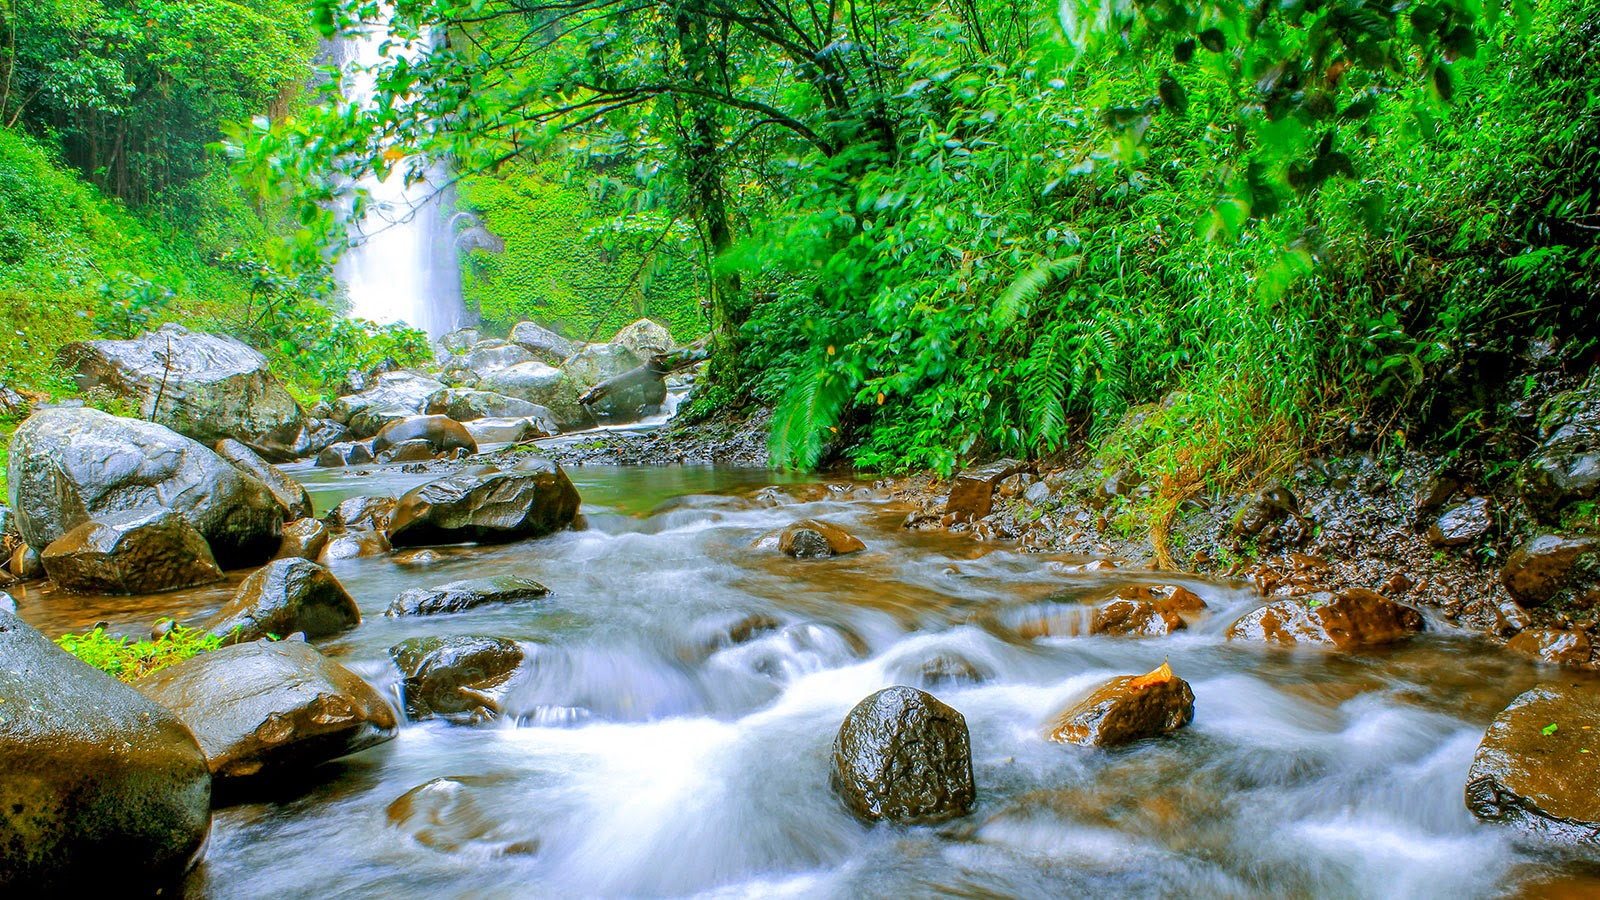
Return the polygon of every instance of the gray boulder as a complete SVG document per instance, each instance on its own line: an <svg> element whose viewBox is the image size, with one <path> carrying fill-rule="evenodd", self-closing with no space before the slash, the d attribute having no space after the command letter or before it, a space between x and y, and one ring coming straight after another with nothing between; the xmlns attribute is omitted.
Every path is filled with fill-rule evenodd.
<svg viewBox="0 0 1600 900"><path fill-rule="evenodd" d="M220 792L283 775L294 774L392 739L398 722L392 708L371 685L301 641L252 641L205 653L147 675L136 683L136 689L175 714L194 733Z"/></svg>
<svg viewBox="0 0 1600 900"><path fill-rule="evenodd" d="M578 398L589 385L581 386L566 371L538 362L530 362L509 367L491 374L479 382L478 389L521 399L547 408L560 428L565 431L570 431L593 427L596 421L588 408L578 403Z"/></svg>
<svg viewBox="0 0 1600 900"><path fill-rule="evenodd" d="M381 454L385 451L402 443L417 440L425 441L433 453L441 453L459 448L465 449L470 453L477 453L477 443L461 424L444 415L428 415L411 417L389 424L374 437L372 444L374 452Z"/></svg>
<svg viewBox="0 0 1600 900"><path fill-rule="evenodd" d="M478 444L513 443L552 436L559 432L554 423L545 417L521 417L517 418L483 418L464 423L465 428Z"/></svg>
<svg viewBox="0 0 1600 900"><path fill-rule="evenodd" d="M313 639L337 634L360 625L361 617L357 604L331 571L316 563L297 557L274 560L254 573L242 583L232 599L204 626L207 631L232 643L243 643L270 636L283 637L300 632Z"/></svg>
<svg viewBox="0 0 1600 900"><path fill-rule="evenodd" d="M1561 512L1570 504L1600 496L1600 375L1595 375L1581 388L1561 396L1554 405L1560 410L1543 432L1544 441L1523 466L1519 477L1521 494L1527 505L1542 522L1553 523L1559 521Z"/></svg>
<svg viewBox="0 0 1600 900"><path fill-rule="evenodd" d="M9 896L149 895L168 888L177 894L177 882L202 851L211 821L211 779L203 752L182 722L165 708L55 646L53 642L8 612L0 612L0 775L0 891Z"/></svg>
<svg viewBox="0 0 1600 900"><path fill-rule="evenodd" d="M626 348L641 360L674 350L677 345L670 333L665 327L647 318L642 318L619 330L610 343Z"/></svg>
<svg viewBox="0 0 1600 900"><path fill-rule="evenodd" d="M81 390L100 388L135 403L143 419L152 420L208 445L224 438L234 438L272 459L292 458L306 418L295 400L271 373L265 356L229 336L193 332L174 323L129 341L99 340L66 344L58 355L63 367L74 372Z"/></svg>
<svg viewBox="0 0 1600 900"><path fill-rule="evenodd" d="M579 385L581 390L587 390L605 380L630 371L640 366L643 360L626 346L613 343L601 344L590 344L578 350L562 363L562 368L575 384Z"/></svg>
<svg viewBox="0 0 1600 900"><path fill-rule="evenodd" d="M283 510L286 521L314 516L312 501L308 492L304 486L268 462L242 443L232 439L225 439L218 442L214 448L218 455L244 473L256 478L267 487Z"/></svg>
<svg viewBox="0 0 1600 900"><path fill-rule="evenodd" d="M422 485L400 498L388 529L389 540L395 548L469 542L492 543L542 536L571 525L581 503L578 493L558 463L536 458L521 462L516 469L450 476Z"/></svg>
<svg viewBox="0 0 1600 900"><path fill-rule="evenodd" d="M410 589L397 596L385 612L387 616L424 615L461 612L482 605L516 602L544 597L549 591L544 585L514 575L501 575L453 582L435 587Z"/></svg>
<svg viewBox="0 0 1600 900"><path fill-rule="evenodd" d="M321 520L308 518L296 520L285 525L282 543L275 559L300 558L311 560L317 559L329 541L330 531Z"/></svg>
<svg viewBox="0 0 1600 900"><path fill-rule="evenodd" d="M468 385L475 384L488 374L513 365L537 360L535 354L516 344L493 340L480 342L464 353L452 357L444 367L443 379L446 383Z"/></svg>
<svg viewBox="0 0 1600 900"><path fill-rule="evenodd" d="M450 332L440 337L435 343L434 348L436 361L443 363L448 361L451 356L465 352L475 344L482 340L482 335L478 328L468 327Z"/></svg>
<svg viewBox="0 0 1600 900"><path fill-rule="evenodd" d="M557 366L578 349L578 345L550 330L531 322L520 322L512 329L509 339L512 343L517 344L533 353L537 359L550 365Z"/></svg>
<svg viewBox="0 0 1600 900"><path fill-rule="evenodd" d="M45 571L58 587L69 592L131 595L155 593L219 581L224 577L203 537L182 516L167 510L145 509L112 514L84 523L49 545L41 555Z"/></svg>
<svg viewBox="0 0 1600 900"><path fill-rule="evenodd" d="M429 398L446 386L442 382L413 372L402 370L378 374L374 379L374 385L360 393L339 397L332 405L332 417L348 426L352 434L360 440L372 436L392 420L421 414Z"/></svg>
<svg viewBox="0 0 1600 900"><path fill-rule="evenodd" d="M376 458L368 442L339 442L326 447L316 456L315 466L336 468L369 464L375 462ZM404 416L397 416L396 421L404 420Z"/></svg>
<svg viewBox="0 0 1600 900"><path fill-rule="evenodd" d="M465 423L484 418L539 417L550 418L551 414L546 408L526 400L486 391L455 388L448 388L429 397L425 411L429 415L444 415L459 422Z"/></svg>
<svg viewBox="0 0 1600 900"><path fill-rule="evenodd" d="M210 449L159 424L115 417L92 408L44 410L27 420L14 434L10 446L8 480L20 535L32 547L41 550L86 521L132 510L165 508L181 514L206 539L217 562L225 568L255 564L272 556L280 542L283 512L267 486L229 464Z"/></svg>

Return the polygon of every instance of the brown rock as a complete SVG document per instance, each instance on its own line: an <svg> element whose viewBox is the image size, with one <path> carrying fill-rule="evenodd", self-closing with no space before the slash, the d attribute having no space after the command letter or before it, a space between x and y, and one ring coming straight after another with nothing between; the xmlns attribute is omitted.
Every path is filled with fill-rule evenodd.
<svg viewBox="0 0 1600 900"><path fill-rule="evenodd" d="M912 824L933 824L969 814L976 799L968 731L963 715L922 690L897 685L876 692L856 705L844 719L834 742L831 784L852 813L867 823L883 820Z"/></svg>
<svg viewBox="0 0 1600 900"><path fill-rule="evenodd" d="M19 580L24 581L36 580L45 576L45 572L40 553L26 543L21 543L11 553L9 565L10 573Z"/></svg>
<svg viewBox="0 0 1600 900"><path fill-rule="evenodd" d="M356 603L331 571L316 563L297 557L276 560L254 573L242 583L234 596L205 627L208 632L226 638L230 643L253 641L270 635L280 637L300 632L313 639L338 634L357 626L362 621Z"/></svg>
<svg viewBox="0 0 1600 900"><path fill-rule="evenodd" d="M342 559L365 558L386 555L392 550L391 544L383 532L362 529L342 531L331 534L327 543L319 555L318 562L325 565Z"/></svg>
<svg viewBox="0 0 1600 900"><path fill-rule="evenodd" d="M1600 692L1588 684L1544 683L1518 696L1490 725L1472 763L1465 790L1466 806L1480 819L1511 825L1564 841L1587 844L1600 843L1600 767L1591 759L1600 749Z"/></svg>
<svg viewBox="0 0 1600 900"><path fill-rule="evenodd" d="M1514 598L1525 605L1536 606L1548 601L1564 588L1569 575L1583 556L1600 551L1600 536L1585 535L1568 537L1543 533L1513 552L1502 569L1502 582Z"/></svg>
<svg viewBox="0 0 1600 900"><path fill-rule="evenodd" d="M1351 589L1336 594L1320 593L1275 602L1245 615L1231 625L1226 635L1229 640L1260 641L1291 645L1328 645L1344 651L1392 643L1406 639L1425 628L1425 621L1419 612L1370 591Z"/></svg>
<svg viewBox="0 0 1600 900"><path fill-rule="evenodd" d="M994 489L1001 480L1020 471L1023 464L1016 460L1005 459L965 470L954 477L944 508L945 514L953 516L955 522L975 521L989 515L992 510Z"/></svg>
<svg viewBox="0 0 1600 900"><path fill-rule="evenodd" d="M389 616L440 614L462 612L481 605L517 602L540 598L550 593L544 585L518 576L505 574L496 576L457 581L431 588L415 588L404 591L392 601L385 614Z"/></svg>
<svg viewBox="0 0 1600 900"><path fill-rule="evenodd" d="M500 713L503 690L525 659L525 652L515 641L490 637L452 636L412 638L390 648L389 653L403 676L403 695L407 714L414 722L438 716L460 721L478 718L492 718Z"/></svg>
<svg viewBox="0 0 1600 900"><path fill-rule="evenodd" d="M1194 695L1188 683L1174 675L1167 663L1145 675L1114 678L1094 690L1061 713L1047 729L1046 738L1056 742L1091 746L1112 747L1166 734L1188 725L1194 718Z"/></svg>
<svg viewBox="0 0 1600 900"><path fill-rule="evenodd" d="M369 445L364 442L340 441L328 445L319 452L314 463L316 467L346 467L372 463L376 459Z"/></svg>
<svg viewBox="0 0 1600 900"><path fill-rule="evenodd" d="M398 503L387 534L393 545L409 547L469 542L496 543L542 536L571 525L580 506L580 496L560 466L547 460L533 458L518 463L516 470L454 475L425 484L407 493Z"/></svg>
<svg viewBox="0 0 1600 900"><path fill-rule="evenodd" d="M1149 600L1117 599L1096 609L1090 624L1089 633L1122 636L1162 636L1186 628L1186 624L1176 611Z"/></svg>
<svg viewBox="0 0 1600 900"><path fill-rule="evenodd" d="M503 779L487 776L454 776L433 779L407 792L388 806L387 815L390 824L409 835L420 844L442 853L456 854L464 851L491 856L536 853L539 847L538 839L507 835L520 821L515 815L514 805L509 803Z"/></svg>
<svg viewBox="0 0 1600 900"><path fill-rule="evenodd" d="M223 576L204 537L179 514L166 510L145 510L103 515L102 519L83 523L49 545L41 556L45 570L62 590L86 593L123 594L147 594L221 581Z"/></svg>
<svg viewBox="0 0 1600 900"><path fill-rule="evenodd" d="M1493 622L1489 631L1494 635L1508 638L1531 626L1532 619L1529 613L1513 600L1507 600L1498 605L1495 610Z"/></svg>
<svg viewBox="0 0 1600 900"><path fill-rule="evenodd" d="M424 440L431 448L433 454L463 448L473 453L477 452L476 442L461 424L443 415L410 417L387 425L373 438L372 449L376 454L412 440Z"/></svg>
<svg viewBox="0 0 1600 900"><path fill-rule="evenodd" d="M397 501L391 497L371 497L360 496L347 499L341 502L324 516L323 521L331 528L384 530L388 525Z"/></svg>
<svg viewBox="0 0 1600 900"><path fill-rule="evenodd" d="M1520 632L1507 643L1507 649L1532 658L1559 665L1583 666L1588 664L1591 653L1591 643L1584 631L1573 629L1567 630L1551 628L1530 628Z"/></svg>
<svg viewBox="0 0 1600 900"><path fill-rule="evenodd" d="M309 517L314 514L312 502L308 492L304 486L268 462L240 441L229 438L217 442L214 449L217 454L244 473L257 479L265 485L284 512L286 521Z"/></svg>
<svg viewBox="0 0 1600 900"><path fill-rule="evenodd" d="M283 541L275 558L280 559L295 557L311 560L316 560L328 543L330 535L328 527L318 519L305 518L291 522L284 527Z"/></svg>
<svg viewBox="0 0 1600 900"><path fill-rule="evenodd" d="M396 444L378 454L378 462L383 463L399 463L428 461L435 458L436 452L428 441L421 439L414 439Z"/></svg>
<svg viewBox="0 0 1600 900"><path fill-rule="evenodd" d="M1472 544L1488 533L1492 525L1492 511L1486 497L1476 497L1449 509L1428 529L1428 540L1434 547L1457 547Z"/></svg>
<svg viewBox="0 0 1600 900"><path fill-rule="evenodd" d="M755 546L761 548L776 547L781 553L798 558L825 558L857 552L865 549L865 544L847 531L837 525L810 519L806 519L789 525L777 532L770 533L757 540Z"/></svg>

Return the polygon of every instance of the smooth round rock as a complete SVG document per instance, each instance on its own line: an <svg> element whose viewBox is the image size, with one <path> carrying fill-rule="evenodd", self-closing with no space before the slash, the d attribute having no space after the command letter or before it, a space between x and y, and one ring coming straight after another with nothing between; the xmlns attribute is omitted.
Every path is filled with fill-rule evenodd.
<svg viewBox="0 0 1600 900"><path fill-rule="evenodd" d="M542 536L571 525L581 502L577 491L559 465L548 460L531 459L520 464L517 469L476 474L464 473L433 481L411 491L399 500L387 531L390 542L395 548L470 542L495 543Z"/></svg>
<svg viewBox="0 0 1600 900"><path fill-rule="evenodd" d="M853 815L868 823L884 820L907 824L933 824L969 814L976 799L968 731L963 715L922 690L896 685L874 693L857 704L843 721L834 742L831 784Z"/></svg>
<svg viewBox="0 0 1600 900"><path fill-rule="evenodd" d="M334 574L321 565L302 558L295 557L275 560L254 573L242 583L234 596L204 628L232 643L253 641L270 636L283 637L299 631L313 639L341 633L359 625L361 617L356 603Z"/></svg>
<svg viewBox="0 0 1600 900"><path fill-rule="evenodd" d="M411 638L393 647L388 651L403 675L403 694L407 715L413 720L423 720L437 715L456 719L498 715L501 710L501 691L525 659L525 652L516 642L501 638L465 636Z"/></svg>
<svg viewBox="0 0 1600 900"><path fill-rule="evenodd" d="M1189 684L1174 675L1168 665L1164 664L1156 670L1145 675L1114 678L1098 687L1059 714L1047 730L1047 739L1060 743L1071 743L1083 746L1112 747L1166 734L1187 726L1194 718L1194 695Z"/></svg>
<svg viewBox="0 0 1600 900"><path fill-rule="evenodd" d="M386 612L387 616L425 615L462 612L481 605L516 602L540 598L550 591L542 584L513 575L500 575L476 579L463 580L429 588L414 588L403 592L392 601Z"/></svg>
<svg viewBox="0 0 1600 900"><path fill-rule="evenodd" d="M45 570L58 587L69 592L130 595L156 593L216 582L224 578L204 538L181 515L165 510L135 510L84 523L49 545L41 555Z"/></svg>
<svg viewBox="0 0 1600 900"><path fill-rule="evenodd" d="M1581 559L1591 554L1600 554L1600 536L1590 535L1565 536L1554 534L1540 534L1521 546L1510 555L1501 571L1502 582L1512 597L1524 605L1537 606L1550 601L1566 587L1570 575Z"/></svg>
<svg viewBox="0 0 1600 900"><path fill-rule="evenodd" d="M1590 845L1600 843L1600 766L1593 761L1595 734L1600 731L1600 692L1590 684L1543 683L1515 698L1490 724L1469 769L1465 793L1466 804L1477 818L1540 833L1559 840Z"/></svg>
<svg viewBox="0 0 1600 900"><path fill-rule="evenodd" d="M1425 628L1425 622L1420 613L1370 591L1352 588L1337 594L1322 593L1275 602L1247 614L1232 624L1227 633L1227 640L1254 641L1290 645L1321 645L1346 650L1389 644L1407 639Z"/></svg>
<svg viewBox="0 0 1600 900"><path fill-rule="evenodd" d="M471 453L477 453L477 443L461 424L444 415L426 415L408 418L385 426L373 439L372 446L375 453L380 453L407 442L421 440L436 454L462 448Z"/></svg>
<svg viewBox="0 0 1600 900"><path fill-rule="evenodd" d="M276 559L299 558L316 560L329 541L330 529L318 519L305 518L292 521L284 527L284 535Z"/></svg>
<svg viewBox="0 0 1600 900"><path fill-rule="evenodd" d="M286 521L314 516L312 501L308 491L304 486L268 462L241 442L231 439L218 441L214 448L218 455L245 473L259 480L267 487L283 510Z"/></svg>

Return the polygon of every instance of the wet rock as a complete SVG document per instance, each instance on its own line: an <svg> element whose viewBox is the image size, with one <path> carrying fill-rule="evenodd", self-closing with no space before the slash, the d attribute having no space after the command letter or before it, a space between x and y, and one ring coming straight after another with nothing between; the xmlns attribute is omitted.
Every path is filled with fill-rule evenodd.
<svg viewBox="0 0 1600 900"><path fill-rule="evenodd" d="M578 349L578 345L555 332L531 322L520 322L512 330L508 340L531 352L541 361L552 366L558 366Z"/></svg>
<svg viewBox="0 0 1600 900"><path fill-rule="evenodd" d="M1501 580L1512 596L1524 605L1537 606L1549 601L1565 588L1574 569L1584 557L1600 552L1600 536L1583 535L1568 537L1552 534L1543 534L1535 537L1512 553L1502 569Z"/></svg>
<svg viewBox="0 0 1600 900"><path fill-rule="evenodd" d="M429 398L425 410L428 415L444 415L458 422L465 423L481 419L526 418L552 418L549 410L537 404L521 399L487 391L459 389L445 389Z"/></svg>
<svg viewBox="0 0 1600 900"><path fill-rule="evenodd" d="M85 522L48 546L41 555L45 571L58 587L69 592L130 595L162 592L220 581L223 577L204 538L181 515L165 510L135 510Z"/></svg>
<svg viewBox="0 0 1600 900"><path fill-rule="evenodd" d="M624 346L608 343L604 344L590 344L578 349L562 363L561 367L574 384L578 385L581 393L605 380L622 374L642 365L642 359Z"/></svg>
<svg viewBox="0 0 1600 900"><path fill-rule="evenodd" d="M19 580L24 581L36 580L45 577L45 572L40 552L24 542L14 549L9 559L9 572Z"/></svg>
<svg viewBox="0 0 1600 900"><path fill-rule="evenodd" d="M465 428L479 444L502 443L514 443L552 436L558 432L557 427L546 417L525 417L523 418L483 418L466 423Z"/></svg>
<svg viewBox="0 0 1600 900"><path fill-rule="evenodd" d="M1047 738L1058 743L1071 743L1083 746L1112 747L1163 735L1187 726L1194 718L1194 695L1188 683L1174 675L1166 663L1146 675L1114 678L1095 689L1061 713L1047 729Z"/></svg>
<svg viewBox="0 0 1600 900"><path fill-rule="evenodd" d="M414 439L394 445L378 454L378 462L386 464L393 463L405 463L430 461L436 457L436 453L428 441L421 439Z"/></svg>
<svg viewBox="0 0 1600 900"><path fill-rule="evenodd" d="M1267 488L1255 496L1239 510L1233 521L1232 530L1236 537L1247 538L1258 537L1271 525L1290 516L1299 516L1298 500L1293 493L1282 485Z"/></svg>
<svg viewBox="0 0 1600 900"><path fill-rule="evenodd" d="M8 475L20 534L29 545L40 551L86 521L138 509L167 508L179 514L204 536L217 562L224 567L252 565L273 555L280 542L283 513L273 495L262 482L239 471L208 448L155 423L115 417L90 408L45 409L22 424L11 438Z"/></svg>
<svg viewBox="0 0 1600 900"><path fill-rule="evenodd" d="M140 692L177 715L196 737L220 791L309 770L320 764L393 739L397 722L393 709L371 685L302 641L249 641L202 654L147 675L134 685Z"/></svg>
<svg viewBox="0 0 1600 900"><path fill-rule="evenodd" d="M1474 543L1488 533L1492 525L1492 513L1488 499L1477 497L1451 508L1441 515L1428 531L1428 542L1436 547L1459 547Z"/></svg>
<svg viewBox="0 0 1600 900"><path fill-rule="evenodd" d="M1023 464L1015 460L1005 459L985 465L967 469L953 479L944 509L945 514L953 516L955 522L969 522L984 518L992 512L994 488L1001 480L1020 471Z"/></svg>
<svg viewBox="0 0 1600 900"><path fill-rule="evenodd" d="M1490 630L1492 634L1502 637L1510 637L1531 626L1532 622L1531 615L1522 607L1514 601L1507 600L1497 606L1494 615Z"/></svg>
<svg viewBox="0 0 1600 900"><path fill-rule="evenodd" d="M343 500L325 515L323 521L331 528L383 530L387 528L397 502L395 498L358 496Z"/></svg>
<svg viewBox="0 0 1600 900"><path fill-rule="evenodd" d="M408 791L388 806L387 813L389 824L403 831L424 846L443 853L473 852L493 856L537 853L539 840L502 834L507 828L509 810L497 808L496 799L506 797L502 779L484 776L454 776L436 778Z"/></svg>
<svg viewBox="0 0 1600 900"><path fill-rule="evenodd" d="M1139 599L1117 599L1095 609L1089 630L1091 634L1136 637L1162 636L1187 628L1184 620L1174 609L1166 608L1154 601Z"/></svg>
<svg viewBox="0 0 1600 900"><path fill-rule="evenodd" d="M983 683L992 676L989 672L964 656L947 650L923 661L917 670L917 678L924 688L933 689L941 687Z"/></svg>
<svg viewBox="0 0 1600 900"><path fill-rule="evenodd" d="M469 327L454 330L440 337L435 344L435 350L436 360L445 361L452 355L463 353L482 340L482 335L478 328Z"/></svg>
<svg viewBox="0 0 1600 900"><path fill-rule="evenodd" d="M332 532L327 543L319 555L317 561L324 565L341 560L360 558L368 558L386 555L392 551L393 547L384 532L365 529Z"/></svg>
<svg viewBox="0 0 1600 900"><path fill-rule="evenodd" d="M10 896L148 895L175 885L201 851L210 828L211 780L200 746L178 718L140 693L70 655L8 611L0 614L0 776L0 892Z"/></svg>
<svg viewBox="0 0 1600 900"><path fill-rule="evenodd" d="M0 612L9 613L15 613L17 609L15 598L8 592L4 590L0 590Z"/></svg>
<svg viewBox="0 0 1600 900"><path fill-rule="evenodd" d="M1590 845L1600 840L1600 768L1588 758L1593 755L1594 734L1600 731L1600 694L1592 685L1544 683L1518 696L1489 726L1469 770L1465 793L1466 805L1478 818L1535 832L1559 840Z"/></svg>
<svg viewBox="0 0 1600 900"><path fill-rule="evenodd" d="M789 525L778 531L765 535L756 542L755 546L762 549L775 548L784 554L798 558L825 558L857 552L866 549L863 542L839 526L817 520L807 519Z"/></svg>
<svg viewBox="0 0 1600 900"><path fill-rule="evenodd" d="M477 443L461 424L444 415L429 415L412 417L392 423L384 427L374 438L372 444L375 453L381 453L402 443L417 440L423 440L433 453L441 453L461 448L471 453L477 453Z"/></svg>
<svg viewBox="0 0 1600 900"><path fill-rule="evenodd" d="M58 358L64 369L75 372L79 390L103 389L134 403L140 416L207 445L230 437L273 459L291 459L306 417L295 400L271 373L265 356L229 336L193 332L174 323L132 340L96 340L63 345Z"/></svg>
<svg viewBox="0 0 1600 900"><path fill-rule="evenodd" d="M501 713L501 700L505 688L525 658L525 652L516 642L501 638L454 636L412 638L392 647L389 652L404 678L403 693L407 716L416 721L436 716L455 718L492 717Z"/></svg>
<svg viewBox="0 0 1600 900"><path fill-rule="evenodd" d="M638 359L643 360L655 355L669 352L678 346L670 333L665 327L646 318L642 318L619 330L610 343L624 348L634 354Z"/></svg>
<svg viewBox="0 0 1600 900"><path fill-rule="evenodd" d="M285 521L290 521L314 515L312 501L305 487L262 458L244 444L232 439L223 439L215 445L215 453L244 473L257 479L266 486L284 512Z"/></svg>
<svg viewBox="0 0 1600 900"><path fill-rule="evenodd" d="M1038 481L1028 487L1023 493L1023 498L1026 503L1035 506L1042 505L1049 502L1053 497L1051 486L1044 481Z"/></svg>
<svg viewBox="0 0 1600 900"><path fill-rule="evenodd" d="M587 388L578 384L562 369L536 362L530 362L507 368L491 374L479 383L479 389L514 397L547 408L558 426L565 432L593 427L595 420L587 408L578 403L578 398Z"/></svg>
<svg viewBox="0 0 1600 900"><path fill-rule="evenodd" d="M363 442L337 442L326 447L316 456L315 465L319 467L332 468L353 466L374 463L376 459L369 445Z"/></svg>
<svg viewBox="0 0 1600 900"><path fill-rule="evenodd" d="M340 442L348 441L351 437L348 427L339 422L330 419L318 417L309 419L294 452L297 458L314 457L327 447Z"/></svg>
<svg viewBox="0 0 1600 900"><path fill-rule="evenodd" d="M1591 653L1591 643L1585 632L1576 629L1530 628L1520 632L1507 643L1507 649L1532 658L1559 665L1583 666L1588 664Z"/></svg>
<svg viewBox="0 0 1600 900"><path fill-rule="evenodd" d="M963 715L922 690L896 685L879 691L859 702L844 719L833 745L832 787L855 816L868 823L884 820L906 824L933 824L969 814L976 799L968 731Z"/></svg>
<svg viewBox="0 0 1600 900"><path fill-rule="evenodd" d="M1160 585L1134 585L1119 590L1113 595L1113 599L1119 600L1151 602L1163 609L1179 613L1196 613L1207 609L1207 604L1195 593L1180 585L1170 584Z"/></svg>
<svg viewBox="0 0 1600 900"><path fill-rule="evenodd" d="M1324 592L1275 602L1245 615L1231 625L1227 633L1228 640L1257 641L1290 645L1323 645L1342 650L1351 650L1392 643L1406 639L1425 628L1424 618L1417 611L1370 591L1351 589L1334 594Z"/></svg>
<svg viewBox="0 0 1600 900"><path fill-rule="evenodd" d="M1519 474L1519 487L1525 503L1538 519L1547 523L1557 522L1563 509L1572 503L1600 497L1600 376L1592 376L1585 386L1557 399L1562 412L1546 431L1546 440L1529 458Z"/></svg>
<svg viewBox="0 0 1600 900"><path fill-rule="evenodd" d="M441 614L461 612L481 605L517 602L540 598L549 593L548 588L536 582L513 575L500 575L482 578L458 581L430 588L410 589L397 596L391 603L386 612L388 616Z"/></svg>
<svg viewBox="0 0 1600 900"><path fill-rule="evenodd" d="M280 637L300 632L313 639L341 633L359 625L361 618L357 604L331 571L318 564L302 558L287 558L273 561L253 574L242 583L232 599L205 625L204 629L233 643L253 641L270 635Z"/></svg>
<svg viewBox="0 0 1600 900"><path fill-rule="evenodd" d="M444 367L443 380L452 384L475 384L488 374L510 366L537 360L536 356L528 350L518 345L496 340L486 340L478 343L464 353L452 357Z"/></svg>
<svg viewBox="0 0 1600 900"><path fill-rule="evenodd" d="M374 435L389 421L421 414L430 397L444 389L445 385L434 379L405 370L376 374L372 386L359 393L339 397L332 405L330 417L347 425L355 437L363 439Z"/></svg>
<svg viewBox="0 0 1600 900"><path fill-rule="evenodd" d="M696 624L679 647L679 658L686 662L700 662L720 650L746 643L780 629L783 625L777 618L761 613L751 613L741 616L734 614L711 617Z"/></svg>
<svg viewBox="0 0 1600 900"><path fill-rule="evenodd" d="M572 524L581 499L559 464L535 458L520 462L517 469L476 474L458 474L425 484L404 495L397 505L387 534L394 547L470 542L491 543L543 536Z"/></svg>

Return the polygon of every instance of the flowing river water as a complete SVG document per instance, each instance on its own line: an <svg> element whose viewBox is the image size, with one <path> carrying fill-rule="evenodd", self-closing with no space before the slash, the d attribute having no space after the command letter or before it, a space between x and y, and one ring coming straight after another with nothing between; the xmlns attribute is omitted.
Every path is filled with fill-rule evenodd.
<svg viewBox="0 0 1600 900"><path fill-rule="evenodd" d="M411 635L464 634L514 638L530 651L499 720L485 724L405 723L394 741L333 764L283 795L218 810L205 860L189 884L190 897L456 898L572 896L835 897L1388 897L1597 896L1600 882L1581 860L1474 821L1462 803L1464 776L1485 726L1514 695L1551 674L1441 626L1397 649L1357 654L1281 651L1223 641L1225 626L1260 601L1243 585L1090 567L1080 558L1025 553L962 536L901 530L905 512L864 484L803 484L760 470L676 466L568 470L583 497L584 528L506 547L441 549L427 565L399 556L340 561L333 568L363 608L361 627L318 646L398 700L399 679L386 650ZM830 745L848 709L889 684L923 685L967 717L979 796L973 815L938 827L865 827L855 822L829 789ZM1043 740L1042 724L1079 692L1108 677L1152 670L1165 659L1194 687L1196 720L1176 736L1107 752ZM1189 630L1167 638L1027 637L1032 622L1071 623L1083 607L1124 586L1184 583L1211 607ZM107 621L113 631L140 633L160 614L195 622L226 600L230 586L138 599L40 597L23 614L51 635ZM544 600L443 616L385 618L382 611L400 590L504 572L534 578L553 589ZM750 546L763 533L805 516L843 524L867 542L866 552L831 560L795 560ZM398 495L429 477L380 468L367 473L292 467L323 511L349 495ZM413 788L440 777L457 777L392 817L388 807ZM735 641L737 622L762 623Z"/></svg>

